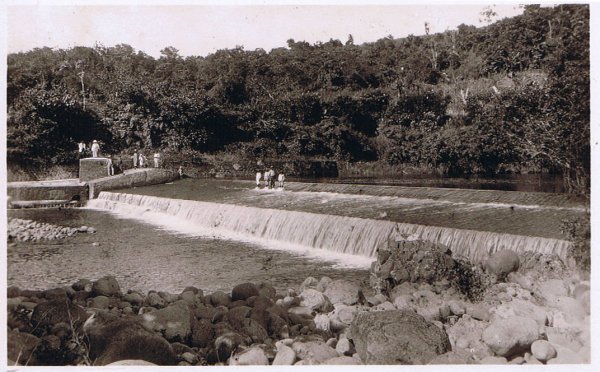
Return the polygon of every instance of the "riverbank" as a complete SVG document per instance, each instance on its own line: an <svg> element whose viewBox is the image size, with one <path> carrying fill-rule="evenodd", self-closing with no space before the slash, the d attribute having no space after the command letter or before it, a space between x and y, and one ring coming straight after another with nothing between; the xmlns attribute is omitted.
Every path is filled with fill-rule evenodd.
<svg viewBox="0 0 600 372"><path fill-rule="evenodd" d="M176 365L232 365L399 364L550 364L590 362L590 283L566 267L556 256L502 251L490 257L481 268L451 258L442 248L421 242L394 242L382 247L371 272L371 283L380 293L365 297L366 289L342 279L308 278L300 285L278 293L270 283L240 283L228 291L205 292L192 284L179 293L123 291L113 276L80 280L66 287L44 290L8 287L8 364L47 365L107 365L113 363Z"/></svg>

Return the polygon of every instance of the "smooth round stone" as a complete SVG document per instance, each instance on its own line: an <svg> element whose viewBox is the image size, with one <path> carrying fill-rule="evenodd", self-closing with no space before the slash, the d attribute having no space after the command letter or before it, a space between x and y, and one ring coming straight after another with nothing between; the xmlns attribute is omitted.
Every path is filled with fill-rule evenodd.
<svg viewBox="0 0 600 372"><path fill-rule="evenodd" d="M186 352L181 355L181 356L184 360L192 365L196 364L198 361L198 357L194 354L190 352Z"/></svg>
<svg viewBox="0 0 600 372"><path fill-rule="evenodd" d="M552 345L551 343L545 340L537 340L531 344L531 352L534 357L541 362L545 362L555 357L556 357L557 353L556 349Z"/></svg>
<svg viewBox="0 0 600 372"><path fill-rule="evenodd" d="M513 358L509 363L511 364L520 365L525 363L525 358L521 356L520 356Z"/></svg>
<svg viewBox="0 0 600 372"><path fill-rule="evenodd" d="M453 300L448 302L448 304L450 308L450 310L454 315L461 316L466 313L466 307L461 303L457 301Z"/></svg>
<svg viewBox="0 0 600 372"><path fill-rule="evenodd" d="M395 298L393 303L396 308L400 310L404 309L408 309L412 308L410 298L406 295L401 295Z"/></svg>
<svg viewBox="0 0 600 372"><path fill-rule="evenodd" d="M293 365L296 358L296 354L294 350L290 347L284 344L277 345L277 353L273 361L272 365Z"/></svg>
<svg viewBox="0 0 600 372"><path fill-rule="evenodd" d="M482 335L482 340L497 356L506 357L510 357L521 352L528 350L533 342L539 338L539 326L535 320L528 318L516 316L505 319L498 319L491 323L484 331Z"/></svg>
<svg viewBox="0 0 600 372"><path fill-rule="evenodd" d="M248 349L244 350L238 354L232 356L229 360L229 365L242 365L240 366L249 365L268 365L268 359L264 351L260 348L255 346Z"/></svg>

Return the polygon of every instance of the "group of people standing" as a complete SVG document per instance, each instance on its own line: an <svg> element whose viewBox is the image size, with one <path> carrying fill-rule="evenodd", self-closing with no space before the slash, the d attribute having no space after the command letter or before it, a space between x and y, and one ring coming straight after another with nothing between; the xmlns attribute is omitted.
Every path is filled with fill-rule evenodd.
<svg viewBox="0 0 600 372"><path fill-rule="evenodd" d="M136 148L132 156L133 168L141 168L148 167L148 161L145 155L137 150ZM161 165L161 154L157 152L158 153L154 153L153 158L153 162L154 168L159 168Z"/></svg>
<svg viewBox="0 0 600 372"><path fill-rule="evenodd" d="M98 158L100 154L100 142L94 139L90 145L81 140L78 144L78 154L79 158L89 157ZM142 153L136 149L135 149L132 156L132 162L133 168L141 168L148 167L149 165L147 157ZM120 156L117 156L115 161L112 156L106 156L109 160L108 171L109 175L115 175L115 168L119 168L117 170L118 173L122 168L122 161ZM162 164L162 157L160 153L156 152L152 156L154 168L159 168Z"/></svg>
<svg viewBox="0 0 600 372"><path fill-rule="evenodd" d="M271 168L263 173L262 174L259 170L256 174L256 187L260 189L261 183L261 179L264 179L265 187L271 189L275 188L276 179L275 178L276 172ZM285 181L285 175L282 173L278 173L277 179L278 187L283 189Z"/></svg>
<svg viewBox="0 0 600 372"><path fill-rule="evenodd" d="M94 139L89 147L88 146L84 141L80 141L78 144L78 152L79 158L83 158L83 157L91 155L93 158L99 157L100 149L100 145L98 141Z"/></svg>

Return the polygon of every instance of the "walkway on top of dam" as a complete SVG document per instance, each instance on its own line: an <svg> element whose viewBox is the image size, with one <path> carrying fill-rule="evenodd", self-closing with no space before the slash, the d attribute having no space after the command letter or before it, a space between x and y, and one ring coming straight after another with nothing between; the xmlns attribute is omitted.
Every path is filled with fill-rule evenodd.
<svg viewBox="0 0 600 372"><path fill-rule="evenodd" d="M85 186L89 181L85 182L81 181L77 178L69 178L67 179L48 180L30 181L21 181L7 182L7 187L58 187L81 186ZM155 168L139 168L137 169L128 169L121 173L126 175L145 172ZM108 176L105 178L119 176L119 174L112 176ZM94 180L90 182L94 182L98 180Z"/></svg>

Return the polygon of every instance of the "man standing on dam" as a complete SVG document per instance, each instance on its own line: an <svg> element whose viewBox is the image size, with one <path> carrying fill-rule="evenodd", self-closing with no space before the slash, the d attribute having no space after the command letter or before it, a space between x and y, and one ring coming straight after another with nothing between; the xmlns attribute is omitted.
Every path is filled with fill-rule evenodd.
<svg viewBox="0 0 600 372"><path fill-rule="evenodd" d="M92 153L92 157L97 158L99 154L100 148L99 144L97 140L93 140L93 142L91 148Z"/></svg>

